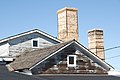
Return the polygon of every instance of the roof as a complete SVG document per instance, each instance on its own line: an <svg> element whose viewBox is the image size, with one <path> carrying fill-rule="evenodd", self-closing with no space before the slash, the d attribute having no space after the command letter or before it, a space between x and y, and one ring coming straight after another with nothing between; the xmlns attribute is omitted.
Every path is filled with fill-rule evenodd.
<svg viewBox="0 0 120 80"><path fill-rule="evenodd" d="M26 75L18 73L13 72L9 72L6 67L5 65L0 65L0 80L48 80L46 79L42 79L44 78L37 77L30 75Z"/></svg>
<svg viewBox="0 0 120 80"><path fill-rule="evenodd" d="M0 40L0 43L2 43L13 39L18 38L22 36L23 36L34 33L38 33L43 35L51 39L56 41L57 42L63 42L58 39L44 32L37 29L34 29L26 32L25 32L12 36L5 38Z"/></svg>
<svg viewBox="0 0 120 80"><path fill-rule="evenodd" d="M12 67L15 71L16 70L27 68L30 68L34 65L38 63L39 61L43 60L43 59L51 54L63 46L70 42L72 41L70 41L68 42L60 43L53 46L51 46L46 48L35 50L30 52L26 52L28 53L22 55L17 58L16 59L15 61L9 64L11 68Z"/></svg>
<svg viewBox="0 0 120 80"><path fill-rule="evenodd" d="M60 51L66 47L72 44L73 43L79 46L79 48L81 48L88 57L89 55L89 59L90 58L103 67L107 70L109 71L111 68L111 66L107 64L107 63L103 61L98 57L95 55L82 45L76 41L74 40L66 42L63 43L60 43L50 47L46 48L40 49L30 52L27 53L22 55L19 57L13 62L8 65L12 68L13 68L13 70L25 69L28 68L26 69L31 69L33 68L48 58Z"/></svg>
<svg viewBox="0 0 120 80"><path fill-rule="evenodd" d="M38 75L37 76L35 75L36 76L32 75L27 75L13 72L9 72L6 67L5 65L0 65L0 80L120 80L120 77L118 76L103 75L99 75L101 74L97 75L93 74L94 75L86 74L88 75L83 74L79 75L75 74L71 75L70 74L66 74L60 75L62 74L55 75L57 74L52 75L48 75L44 76L46 75L40 75L42 76Z"/></svg>
<svg viewBox="0 0 120 80"><path fill-rule="evenodd" d="M116 76L104 75L98 74L100 75L92 74L93 75L87 74L88 75L84 74L79 75L73 74L74 75L66 74L62 74L64 75L57 74L59 75L54 76L56 75L41 76L40 77L45 79L52 80L120 80L120 76Z"/></svg>

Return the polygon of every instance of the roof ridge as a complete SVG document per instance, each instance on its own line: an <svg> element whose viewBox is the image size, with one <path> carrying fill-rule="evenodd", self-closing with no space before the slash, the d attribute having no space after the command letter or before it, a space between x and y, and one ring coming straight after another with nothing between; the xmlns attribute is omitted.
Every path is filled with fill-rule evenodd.
<svg viewBox="0 0 120 80"><path fill-rule="evenodd" d="M3 41L7 41L11 39L14 39L15 36L20 37L26 35L28 33L29 35L31 31L32 34L32 32L36 32L41 33L46 36L59 42L63 42L62 41L51 35L46 33L47 32L44 32L36 28L37 29L34 29L20 33L15 35L11 36L1 39L0 38L0 43L5 42Z"/></svg>
<svg viewBox="0 0 120 80"><path fill-rule="evenodd" d="M11 36L1 39L0 40L1 41L8 38L15 36L26 33L32 31L37 30L39 29L34 29L27 31L16 34L12 36Z"/></svg>

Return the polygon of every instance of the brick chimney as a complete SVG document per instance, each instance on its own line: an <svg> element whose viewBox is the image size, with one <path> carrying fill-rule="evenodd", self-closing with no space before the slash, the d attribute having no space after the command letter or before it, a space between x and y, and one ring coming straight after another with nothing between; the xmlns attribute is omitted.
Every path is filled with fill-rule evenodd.
<svg viewBox="0 0 120 80"><path fill-rule="evenodd" d="M93 30L89 30L88 33L88 49L96 55L103 60L105 59L104 50L104 44L103 31L102 29L91 29Z"/></svg>
<svg viewBox="0 0 120 80"><path fill-rule="evenodd" d="M74 39L78 41L78 10L75 8L68 8L66 7L57 11L58 19L58 39L62 40L63 41L73 40Z"/></svg>

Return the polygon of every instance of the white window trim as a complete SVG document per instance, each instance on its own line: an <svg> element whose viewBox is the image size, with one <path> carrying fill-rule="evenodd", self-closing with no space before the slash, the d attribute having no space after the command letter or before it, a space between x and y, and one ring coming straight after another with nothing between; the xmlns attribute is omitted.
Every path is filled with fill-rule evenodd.
<svg viewBox="0 0 120 80"><path fill-rule="evenodd" d="M39 48L39 39L33 39L31 40L32 48ZM33 41L37 41L38 43L37 44L38 46L37 47L33 46Z"/></svg>
<svg viewBox="0 0 120 80"><path fill-rule="evenodd" d="M67 66L70 67L76 67L76 55L68 55L67 58ZM74 64L69 64L69 57L74 57Z"/></svg>

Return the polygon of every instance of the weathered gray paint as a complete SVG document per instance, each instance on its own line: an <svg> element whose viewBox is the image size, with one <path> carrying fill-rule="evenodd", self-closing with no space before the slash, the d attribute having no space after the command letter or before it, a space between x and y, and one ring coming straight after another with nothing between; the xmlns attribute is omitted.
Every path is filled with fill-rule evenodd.
<svg viewBox="0 0 120 80"><path fill-rule="evenodd" d="M31 33L33 34L29 34L15 39L11 40L10 40L6 43L10 45L9 47L10 48L6 50L8 51L9 49L9 54L5 56L17 56L28 51L34 50L36 48L32 48L32 45L31 40L34 39L39 39L39 48L43 48L59 43L47 37L37 33ZM2 51L1 49L0 51Z"/></svg>

